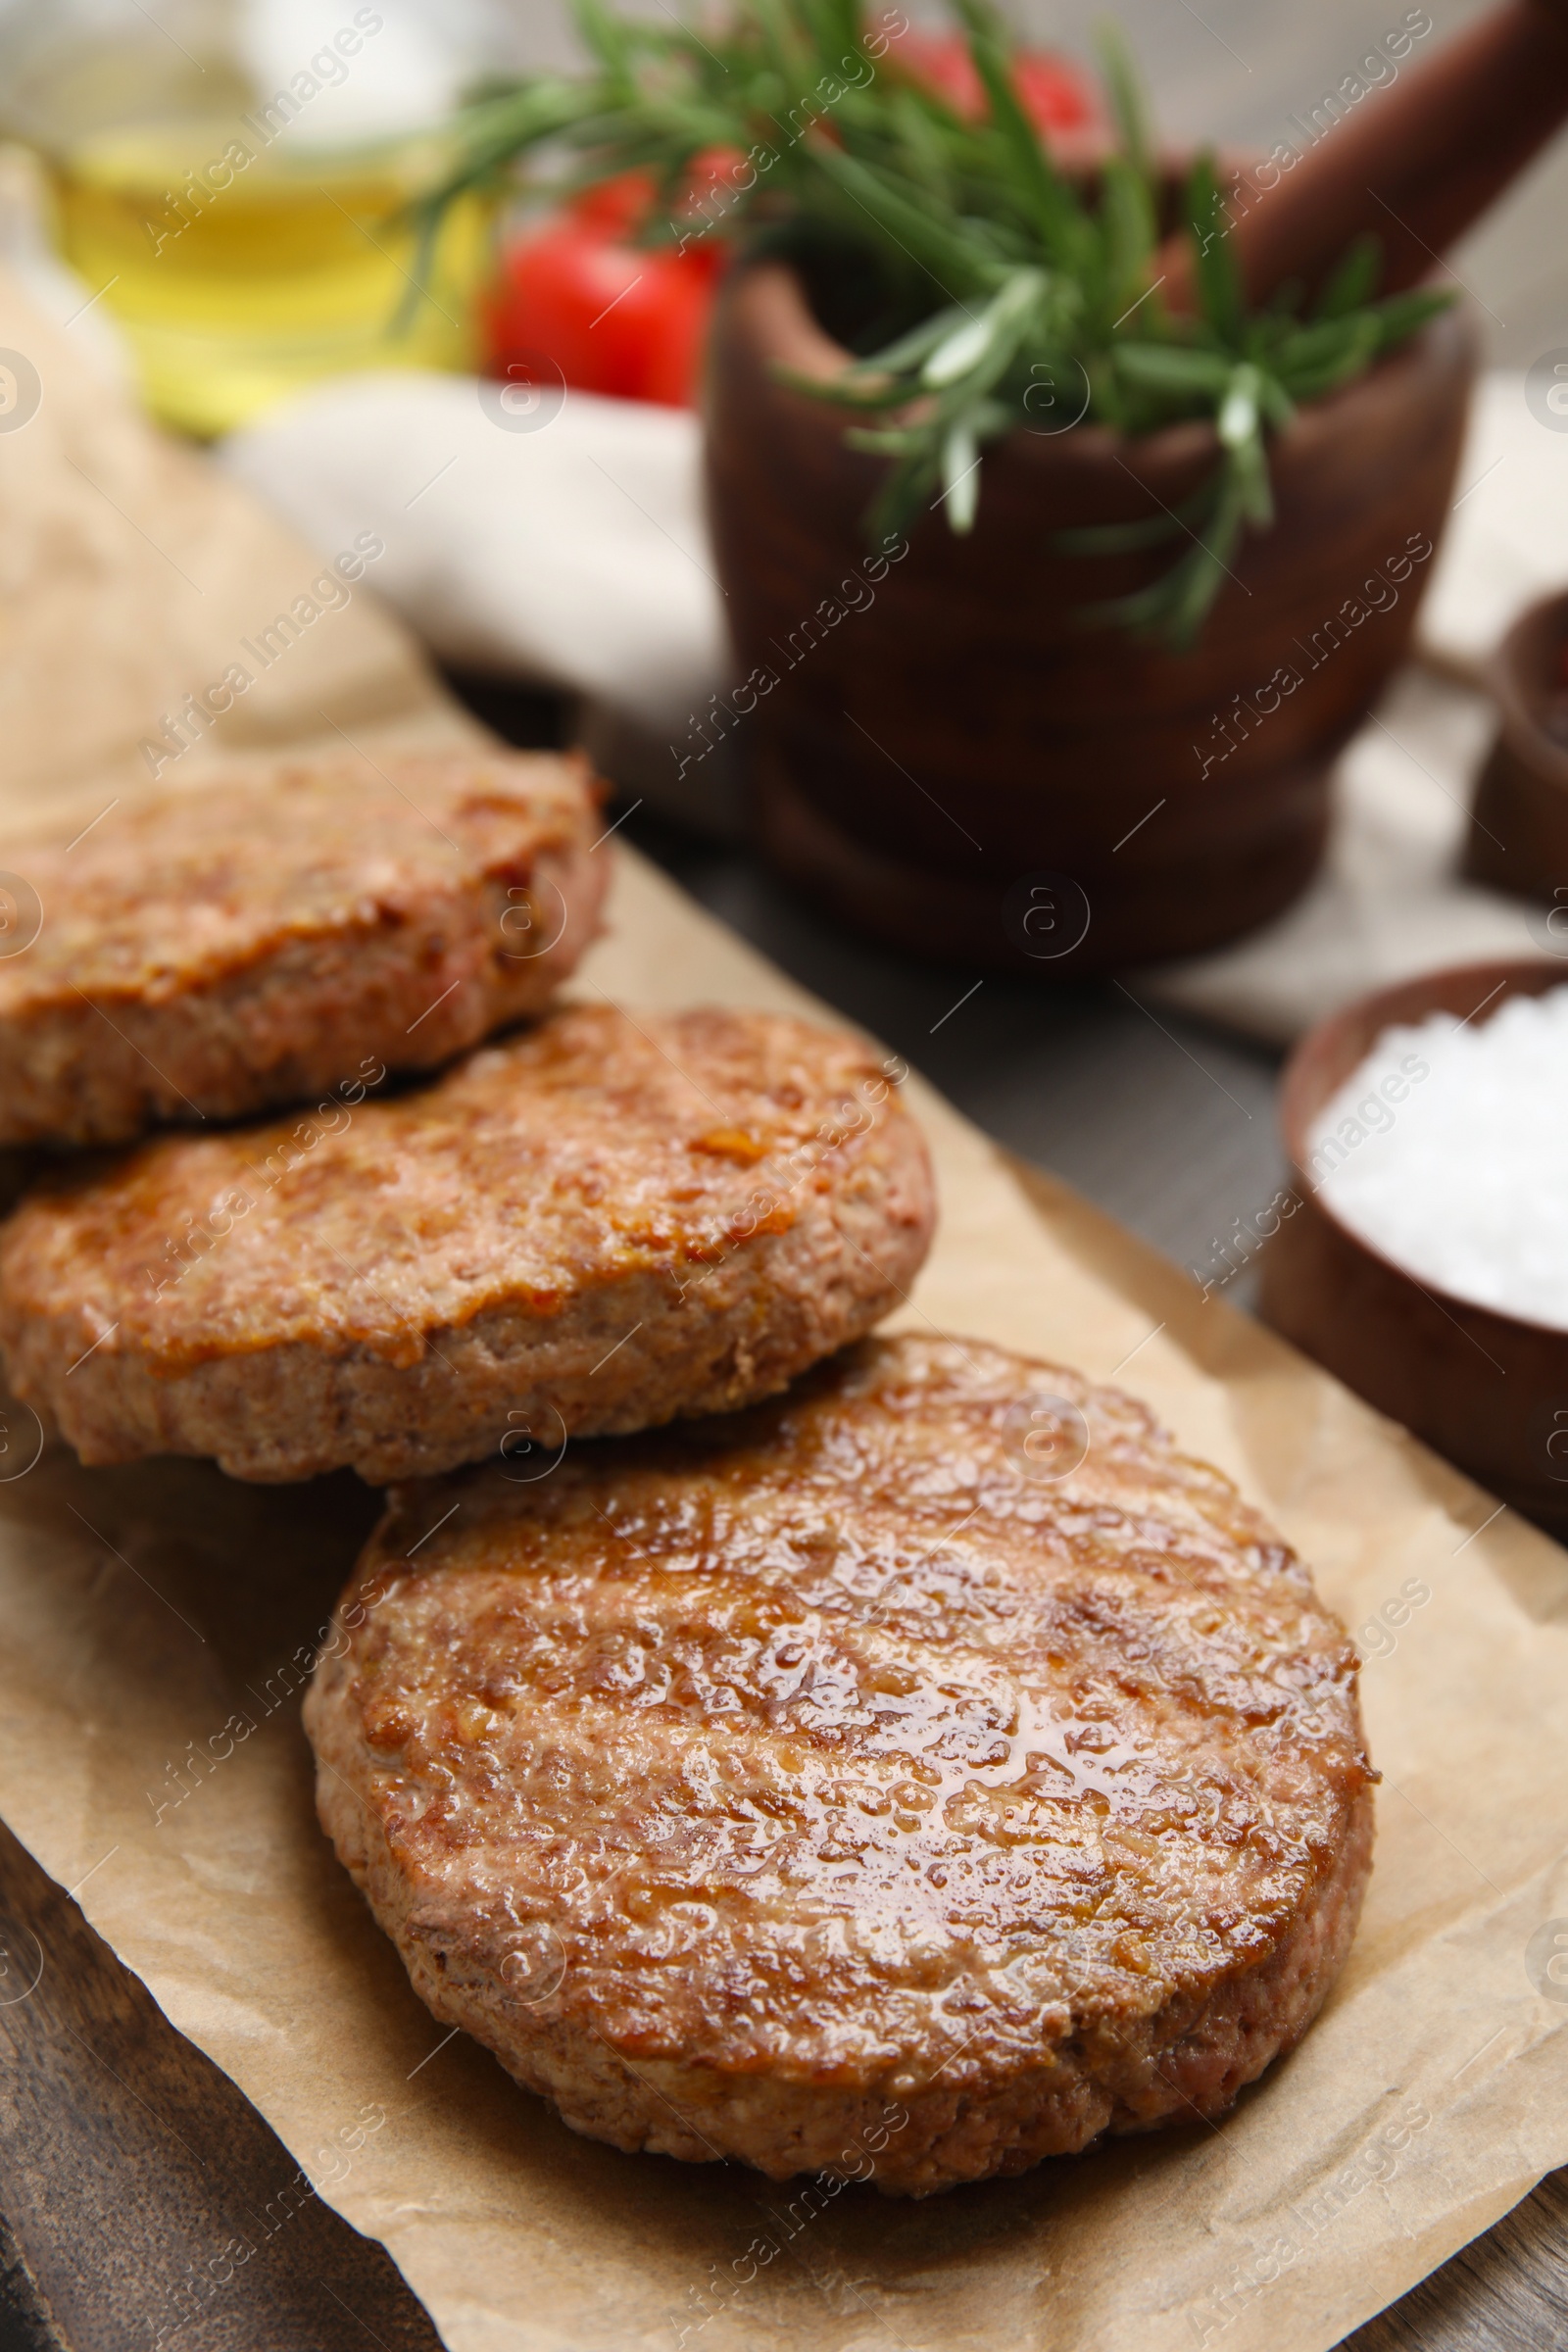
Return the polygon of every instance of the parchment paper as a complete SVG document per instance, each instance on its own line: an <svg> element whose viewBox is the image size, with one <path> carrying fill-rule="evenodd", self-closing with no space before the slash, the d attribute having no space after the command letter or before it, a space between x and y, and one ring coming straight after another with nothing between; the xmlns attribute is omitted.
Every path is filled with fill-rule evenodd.
<svg viewBox="0 0 1568 2352"><path fill-rule="evenodd" d="M62 1450L22 1471L25 1422L10 1415L0 1510L0 1811L175 2022L243 2086L323 2197L386 2245L460 2352L739 2352L1156 2351L1197 2344L1320 2352L1490 2224L1568 2153L1568 1988L1547 1973L1558 1927L1568 1941L1568 1557L1051 1180L1018 1181L983 1138L915 1079L911 1098L936 1150L944 1208L940 1244L901 1322L989 1338L1122 1380L1275 1515L1363 1643L1370 1742L1384 1773L1374 1886L1351 1962L1319 2024L1224 2125L1166 2132L911 2207L853 2187L813 2206L743 2170L624 2156L571 2135L463 2034L443 2038L316 1828L297 1692L375 1500L347 1476L292 1490L247 1488L190 1462L84 1472ZM14 559L0 618L35 674L10 673L4 803L12 817L68 787L92 804L133 788L144 698L208 676L251 584L313 570L312 556L81 380L74 358L0 285L0 342L38 353L45 402L30 426L0 438L0 523L33 514L31 602ZM604 940L580 984L637 1006L700 1002L808 1007L801 991L624 852ZM393 626L364 598L318 623L327 675L293 702L368 741L461 728ZM115 460L113 525L38 428L48 420L93 472L103 429ZM189 560L197 604L180 605L130 542L156 525ZM70 673L84 704L55 731L35 701ZM244 2296L244 2261L215 2245L210 2296ZM181 2313L127 2309L124 2341L157 2343ZM91 606L91 642L58 573L69 556ZM38 615L78 634L69 654Z"/></svg>

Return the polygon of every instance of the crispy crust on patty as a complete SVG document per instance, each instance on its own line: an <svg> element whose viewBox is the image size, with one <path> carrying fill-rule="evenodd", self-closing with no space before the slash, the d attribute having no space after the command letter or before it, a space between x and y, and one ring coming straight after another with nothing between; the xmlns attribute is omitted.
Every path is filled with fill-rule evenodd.
<svg viewBox="0 0 1568 2352"><path fill-rule="evenodd" d="M319 1094L352 1079L368 1058L401 1070L426 1070L546 1003L595 934L610 854L590 854L599 823L591 774L581 759L487 751L291 762L264 780L226 779L122 800L90 824L7 840L0 859L20 880L36 938L0 961L0 1144L122 1142L157 1121L234 1117Z"/></svg>
<svg viewBox="0 0 1568 2352"><path fill-rule="evenodd" d="M344 1596L306 1702L321 1821L437 2018L469 2030L576 2129L624 2148L741 2159L777 2178L811 2169L914 2196L1079 2150L1099 2135L1215 2116L1311 2023L1348 1952L1370 1862L1372 1801L1349 1643L1298 1559L1219 1473L1180 1455L1138 1403L979 1343L868 1341L746 1415L568 1452L553 1476L523 1487L492 1469L398 1492ZM1037 1477L1040 1399L1088 1438L1083 1460L1056 1479Z"/></svg>
<svg viewBox="0 0 1568 2352"><path fill-rule="evenodd" d="M504 1449L514 1473L551 1456L567 1434L620 1432L752 1402L872 1325L909 1284L927 1249L934 1211L925 1144L883 1067L860 1044L778 1015L711 1011L635 1020L612 1007L573 1006L474 1054L425 1089L220 1135L161 1137L100 1168L53 1174L0 1227L0 1342L11 1386L93 1463L163 1452L210 1454L236 1477L283 1481L349 1464L372 1482L447 1469Z"/></svg>

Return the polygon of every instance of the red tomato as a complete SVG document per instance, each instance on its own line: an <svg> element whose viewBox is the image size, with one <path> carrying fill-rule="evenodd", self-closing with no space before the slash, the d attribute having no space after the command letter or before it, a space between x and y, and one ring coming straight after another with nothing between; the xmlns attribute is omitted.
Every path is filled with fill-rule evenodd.
<svg viewBox="0 0 1568 2352"><path fill-rule="evenodd" d="M632 170L584 188L566 202L565 211L573 219L603 232L608 237L621 239L629 237L643 221L654 201L656 185L651 173Z"/></svg>
<svg viewBox="0 0 1568 2352"><path fill-rule="evenodd" d="M707 208L708 213L716 216L719 205L734 200L740 172L746 162L744 151L732 147L716 146L702 151L693 159L690 169L693 205Z"/></svg>
<svg viewBox="0 0 1568 2352"><path fill-rule="evenodd" d="M1043 133L1085 130L1098 126L1101 113L1092 86L1075 64L1057 55L1022 49L1014 57L1014 83L1025 110ZM892 54L910 76L948 100L957 114L973 120L986 112L984 91L964 41L957 35L936 36L911 29L900 36Z"/></svg>
<svg viewBox="0 0 1568 2352"><path fill-rule="evenodd" d="M684 250L641 248L628 240L649 212L654 183L642 173L626 173L582 192L564 211L524 233L506 250L486 310L490 371L504 377L511 362L543 356L556 365L568 387L679 407L693 403L723 247L711 234Z"/></svg>
<svg viewBox="0 0 1568 2352"><path fill-rule="evenodd" d="M1022 50L1015 59L1013 77L1026 110L1042 131L1086 129L1097 125L1101 120L1097 95L1076 67L1065 60L1043 53Z"/></svg>

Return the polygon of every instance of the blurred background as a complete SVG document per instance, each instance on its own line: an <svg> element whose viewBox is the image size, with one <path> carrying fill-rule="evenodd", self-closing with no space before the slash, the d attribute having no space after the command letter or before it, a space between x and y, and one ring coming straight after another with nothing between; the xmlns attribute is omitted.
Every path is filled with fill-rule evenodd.
<svg viewBox="0 0 1568 2352"><path fill-rule="evenodd" d="M396 207L434 184L443 169L442 127L462 92L488 74L580 63L568 10L558 0L383 0L373 9L314 0L7 0L0 7L0 129L44 166L41 184L12 163L6 239L15 254L42 234L133 340L142 385L155 414L192 433L220 433L314 376L376 364L461 368L483 361L487 335L476 310L495 275L494 240L508 229L479 199L456 207L428 252L387 224ZM1257 0L1128 0L1114 15L1127 33L1164 134L1180 147L1210 141L1266 151L1406 12L1353 0L1324 0L1312 9ZM1528 366L1562 319L1568 264L1556 226L1568 187L1568 154L1547 153L1453 258L1453 269L1477 298L1490 360ZM1093 31L1108 13L1091 0L1019 0L1011 13L1023 39L1091 71ZM1478 13L1472 0L1429 0L1422 52ZM430 299L411 298L416 270Z"/></svg>

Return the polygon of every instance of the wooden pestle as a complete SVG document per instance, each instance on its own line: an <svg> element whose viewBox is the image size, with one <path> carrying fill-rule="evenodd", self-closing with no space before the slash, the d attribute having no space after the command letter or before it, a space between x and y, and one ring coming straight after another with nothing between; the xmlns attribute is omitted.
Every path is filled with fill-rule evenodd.
<svg viewBox="0 0 1568 2352"><path fill-rule="evenodd" d="M1418 64L1406 65L1396 82L1373 90L1291 166L1280 169L1274 186L1238 181L1229 235L1249 303L1258 304L1289 279L1316 289L1357 237L1371 231L1383 245L1382 292L1396 292L1421 280L1568 117L1568 0L1505 0ZM1153 274L1165 273L1164 300L1178 314L1196 310L1193 240L1186 223L1163 246Z"/></svg>

